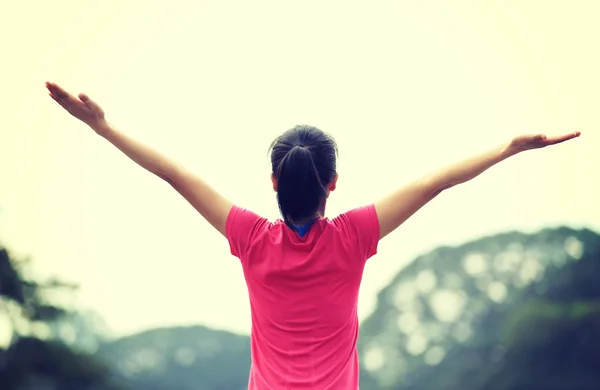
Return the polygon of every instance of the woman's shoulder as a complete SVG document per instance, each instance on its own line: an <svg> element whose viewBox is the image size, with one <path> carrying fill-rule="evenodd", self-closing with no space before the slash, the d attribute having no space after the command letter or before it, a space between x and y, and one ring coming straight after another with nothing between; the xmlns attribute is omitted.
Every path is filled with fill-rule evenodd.
<svg viewBox="0 0 600 390"><path fill-rule="evenodd" d="M331 223L338 226L360 224L371 224L377 221L377 215L374 203L367 205L353 208L346 211L331 219Z"/></svg>

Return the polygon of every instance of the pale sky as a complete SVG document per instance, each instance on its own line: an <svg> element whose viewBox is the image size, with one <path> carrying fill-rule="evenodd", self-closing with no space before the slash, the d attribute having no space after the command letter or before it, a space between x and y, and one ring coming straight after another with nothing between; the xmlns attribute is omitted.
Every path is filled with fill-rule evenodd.
<svg viewBox="0 0 600 390"><path fill-rule="evenodd" d="M79 293L70 304L99 311L116 336L154 327L197 323L248 334L250 321L246 289L239 261L230 255L227 242L165 183L142 170L48 98L43 82L54 81L74 93L85 92L103 106L111 123L187 166L236 203L274 220L279 214L269 179L268 145L277 134L299 123L315 125L335 136L340 148L338 188L329 199L328 216L371 202L422 174L506 141L521 133L583 131L581 138L556 147L524 154L505 162L471 182L444 193L385 240L365 271L359 311L362 320L373 310L377 294L409 260L440 245L452 245L514 228L528 232L560 225L600 229L598 169L600 86L599 1L492 1L234 1L42 0L9 2L0 6L0 34L2 41L0 115L0 241L13 251L32 258L37 275L58 277L82 284Z"/></svg>

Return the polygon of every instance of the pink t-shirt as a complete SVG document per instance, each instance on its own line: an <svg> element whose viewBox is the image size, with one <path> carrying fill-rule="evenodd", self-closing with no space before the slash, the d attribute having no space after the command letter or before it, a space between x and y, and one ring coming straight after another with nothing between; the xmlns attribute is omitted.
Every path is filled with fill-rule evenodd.
<svg viewBox="0 0 600 390"><path fill-rule="evenodd" d="M357 313L358 293L366 260L376 253L379 239L379 226L374 205L350 210L331 220L326 218L317 220L304 237L287 227L283 221L270 222L247 210L234 206L228 216L226 232L232 254L240 259L249 293L252 320L251 347L252 362L249 380L249 390L357 390L359 382L359 369L356 345L359 327Z"/></svg>

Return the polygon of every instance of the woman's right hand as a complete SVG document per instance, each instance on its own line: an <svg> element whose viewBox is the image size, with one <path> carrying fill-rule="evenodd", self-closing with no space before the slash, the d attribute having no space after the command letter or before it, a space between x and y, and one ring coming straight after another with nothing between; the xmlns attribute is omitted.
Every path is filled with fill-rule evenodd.
<svg viewBox="0 0 600 390"><path fill-rule="evenodd" d="M68 112L76 118L87 124L98 133L100 133L104 129L108 128L105 118L104 112L101 107L84 94L80 94L76 97L72 95L56 84L50 82L46 82L46 87L50 93L49 95Z"/></svg>

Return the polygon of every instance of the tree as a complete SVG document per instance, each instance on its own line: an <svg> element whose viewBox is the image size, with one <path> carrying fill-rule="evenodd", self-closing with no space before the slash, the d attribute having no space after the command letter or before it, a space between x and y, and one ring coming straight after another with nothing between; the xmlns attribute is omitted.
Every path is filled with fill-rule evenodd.
<svg viewBox="0 0 600 390"><path fill-rule="evenodd" d="M15 260L5 248L0 247L0 315L4 315L11 327L10 331L12 336L6 348L0 348L0 382L3 390L17 389L22 390L54 389L75 390L109 390L121 388L112 381L109 368L88 354L76 351L54 336L50 329L52 325L71 312L47 300L47 291L60 289L69 291L73 290L76 286L55 280L41 282L25 279L24 272L27 262Z"/></svg>

